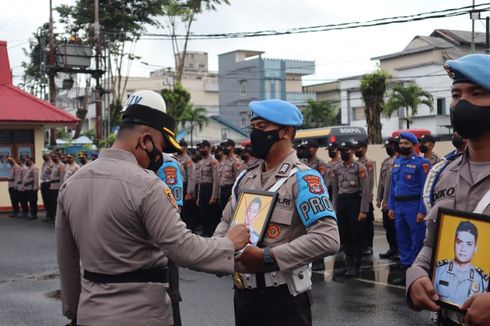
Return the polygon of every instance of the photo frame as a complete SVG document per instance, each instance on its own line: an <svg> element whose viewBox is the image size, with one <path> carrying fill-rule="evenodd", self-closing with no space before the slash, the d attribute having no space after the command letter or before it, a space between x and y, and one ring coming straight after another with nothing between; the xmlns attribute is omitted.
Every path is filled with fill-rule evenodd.
<svg viewBox="0 0 490 326"><path fill-rule="evenodd" d="M8 178L10 170L10 166L8 163L8 157L12 156L12 148L9 146L0 146L0 177L1 179Z"/></svg>
<svg viewBox="0 0 490 326"><path fill-rule="evenodd" d="M250 228L250 244L254 246L261 247L266 228L273 210L277 197L277 193L264 191L250 190L243 190L239 196L238 203L233 215L232 224L247 224Z"/></svg>
<svg viewBox="0 0 490 326"><path fill-rule="evenodd" d="M430 273L431 279L440 299L438 304L443 307L458 311L466 300L475 293L489 292L490 255L488 251L490 247L490 216L481 214L465 212L447 208L439 208L435 234Z"/></svg>

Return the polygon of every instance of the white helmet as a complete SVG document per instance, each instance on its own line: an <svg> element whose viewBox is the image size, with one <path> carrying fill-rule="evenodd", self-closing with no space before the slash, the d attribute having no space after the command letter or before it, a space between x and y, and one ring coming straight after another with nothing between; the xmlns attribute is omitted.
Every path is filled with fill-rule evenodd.
<svg viewBox="0 0 490 326"><path fill-rule="evenodd" d="M164 100L161 95L154 91L150 90L141 90L136 92L129 96L123 109L122 112L125 112L126 108L131 105L136 104L143 105L166 113L166 105Z"/></svg>

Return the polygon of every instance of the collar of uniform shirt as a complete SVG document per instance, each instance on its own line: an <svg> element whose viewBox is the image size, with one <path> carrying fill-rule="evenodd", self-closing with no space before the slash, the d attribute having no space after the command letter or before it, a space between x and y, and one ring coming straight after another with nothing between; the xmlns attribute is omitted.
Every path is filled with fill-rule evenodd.
<svg viewBox="0 0 490 326"><path fill-rule="evenodd" d="M131 162L137 165L138 165L136 158L133 154L121 149L114 149L110 148L112 149L102 149L101 153L100 153L98 158L105 158L122 160Z"/></svg>

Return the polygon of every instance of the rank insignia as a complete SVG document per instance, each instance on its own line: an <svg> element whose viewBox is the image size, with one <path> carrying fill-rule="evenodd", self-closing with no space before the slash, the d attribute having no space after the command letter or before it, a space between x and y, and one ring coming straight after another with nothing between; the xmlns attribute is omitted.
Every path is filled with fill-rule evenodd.
<svg viewBox="0 0 490 326"><path fill-rule="evenodd" d="M316 194L320 194L324 193L323 187L322 186L321 181L319 177L315 175L305 175L304 177L303 175L303 180L308 184L309 190L311 193Z"/></svg>
<svg viewBox="0 0 490 326"><path fill-rule="evenodd" d="M175 185L177 182L177 170L175 167L169 166L167 167L165 167L163 171L165 176L165 183L168 185Z"/></svg>
<svg viewBox="0 0 490 326"><path fill-rule="evenodd" d="M173 206L178 209L178 206L176 201L169 187L164 187L164 193L165 195Z"/></svg>
<svg viewBox="0 0 490 326"><path fill-rule="evenodd" d="M289 163L286 163L282 164L282 165L278 172L282 174L286 173L290 166L290 164Z"/></svg>
<svg viewBox="0 0 490 326"><path fill-rule="evenodd" d="M274 239L276 239L280 234L280 228L276 225L272 224L268 226L266 230L266 234L267 238Z"/></svg>

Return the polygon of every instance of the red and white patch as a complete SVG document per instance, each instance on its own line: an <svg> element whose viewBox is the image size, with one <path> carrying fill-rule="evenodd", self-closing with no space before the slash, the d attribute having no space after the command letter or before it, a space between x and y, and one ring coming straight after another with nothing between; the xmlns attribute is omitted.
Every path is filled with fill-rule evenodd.
<svg viewBox="0 0 490 326"><path fill-rule="evenodd" d="M276 225L272 224L268 226L266 230L266 234L267 238L274 239L276 239L280 234L280 228Z"/></svg>
<svg viewBox="0 0 490 326"><path fill-rule="evenodd" d="M321 179L317 176L313 175L305 175L307 176L303 176L303 180L307 182L309 189L310 192L314 194L323 194L324 192L324 190L321 183Z"/></svg>
<svg viewBox="0 0 490 326"><path fill-rule="evenodd" d="M429 172L430 168L430 164L428 163L423 163L422 166L423 169L425 174L427 174Z"/></svg>
<svg viewBox="0 0 490 326"><path fill-rule="evenodd" d="M325 174L325 168L322 166L320 166L318 170L321 175L324 176Z"/></svg>
<svg viewBox="0 0 490 326"><path fill-rule="evenodd" d="M187 160L186 164L189 169L191 167L193 162L191 161L193 160Z"/></svg>
<svg viewBox="0 0 490 326"><path fill-rule="evenodd" d="M366 168L360 168L359 171L359 175L361 179L365 179L367 176L367 172Z"/></svg>
<svg viewBox="0 0 490 326"><path fill-rule="evenodd" d="M368 162L367 165L368 171L371 172L374 170L374 166L373 162Z"/></svg>
<svg viewBox="0 0 490 326"><path fill-rule="evenodd" d="M174 167L167 167L163 170L165 177L165 183L168 185L175 185L177 182L177 169Z"/></svg>

